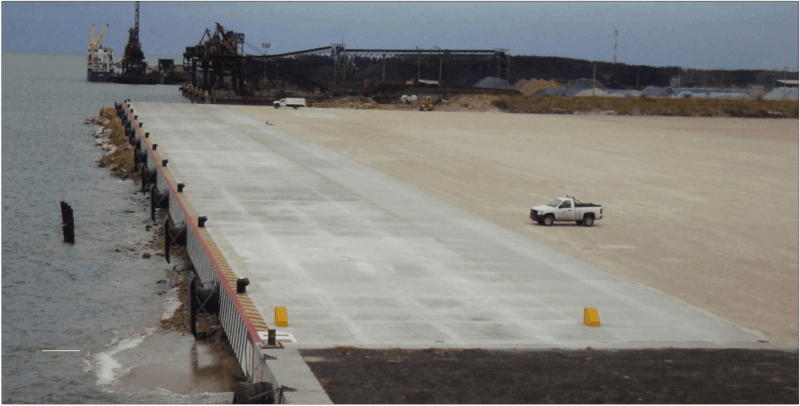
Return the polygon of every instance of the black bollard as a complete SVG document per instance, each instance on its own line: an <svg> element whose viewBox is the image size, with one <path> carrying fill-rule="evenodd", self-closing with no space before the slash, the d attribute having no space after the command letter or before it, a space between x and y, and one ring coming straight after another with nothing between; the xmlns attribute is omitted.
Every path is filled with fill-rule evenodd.
<svg viewBox="0 0 800 406"><path fill-rule="evenodd" d="M248 286L250 282L248 278L241 278L237 279L237 286L236 284L237 290L237 294L241 294L246 293L246 286Z"/></svg>

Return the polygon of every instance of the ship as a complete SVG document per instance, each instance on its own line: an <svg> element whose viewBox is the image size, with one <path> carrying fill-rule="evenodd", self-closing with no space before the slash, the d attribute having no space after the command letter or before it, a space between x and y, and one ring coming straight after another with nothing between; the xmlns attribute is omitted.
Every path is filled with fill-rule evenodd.
<svg viewBox="0 0 800 406"><path fill-rule="evenodd" d="M95 40L94 35L94 25L91 26L90 40L87 52L87 80L91 82L110 82L115 76L113 61L113 48L100 46L100 40L108 27L108 22Z"/></svg>

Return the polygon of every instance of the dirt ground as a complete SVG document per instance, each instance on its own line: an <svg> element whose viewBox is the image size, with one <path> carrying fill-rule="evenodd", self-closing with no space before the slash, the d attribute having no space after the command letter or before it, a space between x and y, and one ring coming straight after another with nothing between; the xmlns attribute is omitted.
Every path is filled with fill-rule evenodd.
<svg viewBox="0 0 800 406"><path fill-rule="evenodd" d="M646 286L751 331L770 342L798 345L798 120L534 115L492 113L374 111L334 109L287 110L237 105L240 110L280 128L294 136L326 147L478 216L618 276ZM537 225L528 218L530 207L566 194L575 195L579 200L603 204L605 217L589 229L567 222L550 227Z"/></svg>
<svg viewBox="0 0 800 406"><path fill-rule="evenodd" d="M445 403L490 403L505 404L528 403L561 403L578 404L601 403L798 403L798 354L794 352L734 349L724 350L682 349L603 351L534 351L444 350L440 349L417 351L391 350L363 350L352 348L335 348L322 350L303 350L302 355L335 404L375 403L381 404L410 403L440 404Z"/></svg>

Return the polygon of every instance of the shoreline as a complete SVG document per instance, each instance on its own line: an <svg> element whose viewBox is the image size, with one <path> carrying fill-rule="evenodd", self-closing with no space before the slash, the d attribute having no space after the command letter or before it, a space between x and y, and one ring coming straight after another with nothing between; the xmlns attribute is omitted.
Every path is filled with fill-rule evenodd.
<svg viewBox="0 0 800 406"><path fill-rule="evenodd" d="M151 359L153 363L133 366L114 376L115 386L170 391L178 395L188 395L209 394L201 386L224 392L226 397L232 393L237 382L245 379L217 315L198 314L197 323L198 338L193 338L189 327L187 281L190 273L198 275L184 247L174 246L169 249L173 265L157 283L167 289L157 295L163 298L159 306L161 317L155 330L143 336L142 342L132 348L115 353L114 357L133 359L145 357L154 352L162 355ZM98 166L109 169L110 176L125 180L135 181L142 178L134 169L133 149L129 144L120 120L113 108L103 107L98 117L86 120L86 124L102 125L95 135L98 140L95 144L107 152L99 159ZM153 234L143 242L142 257L157 260L164 257L164 222L168 217L168 212L156 211L156 222L150 222L144 227ZM160 375L160 371L168 366L171 371L169 378ZM193 354L187 358L174 355L174 351ZM197 370L198 356L203 359L204 367ZM177 362L165 363L160 360L171 357ZM209 401L219 402L218 396L210 396ZM176 382L190 382L190 384L173 384ZM191 398L192 404L199 399ZM166 305L171 299L174 304ZM153 379L158 375L163 379ZM137 248L129 247L132 252Z"/></svg>

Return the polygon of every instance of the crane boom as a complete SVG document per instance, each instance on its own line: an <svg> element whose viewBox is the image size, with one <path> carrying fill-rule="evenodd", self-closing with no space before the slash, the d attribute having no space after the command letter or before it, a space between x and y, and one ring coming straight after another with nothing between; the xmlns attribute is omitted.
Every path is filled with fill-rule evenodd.
<svg viewBox="0 0 800 406"><path fill-rule="evenodd" d="M94 41L94 24L92 24L90 34L90 39L89 43L90 47L93 45Z"/></svg>
<svg viewBox="0 0 800 406"><path fill-rule="evenodd" d="M137 32L138 34L139 28L139 1L136 1L135 4L135 29Z"/></svg>
<svg viewBox="0 0 800 406"><path fill-rule="evenodd" d="M99 45L100 41L109 25L109 23L107 23L102 30L95 41L94 42L94 46L96 49Z"/></svg>

